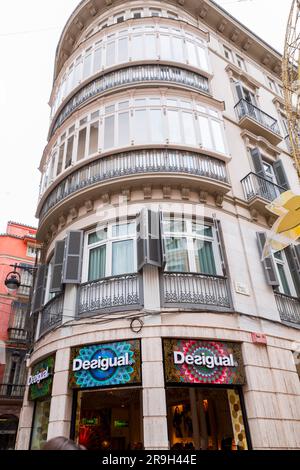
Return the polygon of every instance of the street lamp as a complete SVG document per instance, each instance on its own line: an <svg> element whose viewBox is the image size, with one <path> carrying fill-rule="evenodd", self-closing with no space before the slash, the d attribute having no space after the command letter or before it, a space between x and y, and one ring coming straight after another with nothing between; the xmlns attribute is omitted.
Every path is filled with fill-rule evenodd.
<svg viewBox="0 0 300 470"><path fill-rule="evenodd" d="M36 271L37 267L33 266L32 267L17 265L19 264L15 264L13 265L9 265L14 268L14 270L8 273L5 280L5 284L9 293L14 294L18 289L21 285L21 277L19 273L18 274L17 269L21 269L29 272L32 274Z"/></svg>

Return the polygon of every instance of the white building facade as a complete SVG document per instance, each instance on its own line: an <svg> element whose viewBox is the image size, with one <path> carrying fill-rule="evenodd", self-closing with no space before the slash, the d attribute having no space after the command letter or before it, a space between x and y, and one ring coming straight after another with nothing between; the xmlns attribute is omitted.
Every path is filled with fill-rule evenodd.
<svg viewBox="0 0 300 470"><path fill-rule="evenodd" d="M83 0L68 20L57 48L53 88L50 100L51 118L48 140L40 165L42 176L37 214L40 220L37 238L44 243L43 263L38 272L33 307L37 320L36 343L28 363L29 377L18 432L16 449L39 449L47 439L61 435L72 438L91 449L104 448L123 450L136 448L155 449L300 449L300 389L298 360L300 337L300 248L297 244L261 262L262 246L276 218L265 206L286 190L299 191L299 183L289 150L281 80L281 56L211 0L145 1Z"/></svg>

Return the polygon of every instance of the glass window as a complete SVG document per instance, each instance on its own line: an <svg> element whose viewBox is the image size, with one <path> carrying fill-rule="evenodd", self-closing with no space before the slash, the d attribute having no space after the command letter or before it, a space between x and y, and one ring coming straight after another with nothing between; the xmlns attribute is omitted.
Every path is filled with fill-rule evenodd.
<svg viewBox="0 0 300 470"><path fill-rule="evenodd" d="M146 34L145 37L146 56L148 58L155 58L157 57L156 44L156 36L153 34Z"/></svg>
<svg viewBox="0 0 300 470"><path fill-rule="evenodd" d="M190 64L197 67L198 66L198 62L197 57L195 44L189 41L186 41L187 47L188 56L188 60Z"/></svg>
<svg viewBox="0 0 300 470"><path fill-rule="evenodd" d="M72 163L73 150L74 144L74 136L72 136L68 139L67 143L66 160L65 165L65 169L69 167Z"/></svg>
<svg viewBox="0 0 300 470"><path fill-rule="evenodd" d="M107 228L102 228L104 229L99 229L95 232L88 235L88 244L90 245L107 239Z"/></svg>
<svg viewBox="0 0 300 470"><path fill-rule="evenodd" d="M194 243L195 254L196 264L196 272L212 275L216 275L216 267L215 263L214 256L212 241L200 240L195 240Z"/></svg>
<svg viewBox="0 0 300 470"><path fill-rule="evenodd" d="M113 115L114 116L109 116L105 118L104 135L104 147L105 149L110 148L114 146L114 132L115 120L115 116Z"/></svg>
<svg viewBox="0 0 300 470"><path fill-rule="evenodd" d="M119 113L118 118L118 145L121 146L125 145L129 145L130 141L129 119L129 112L127 111L128 112Z"/></svg>
<svg viewBox="0 0 300 470"><path fill-rule="evenodd" d="M246 69L245 64L245 63L244 59L237 54L236 55L236 60L237 64L240 68L244 70Z"/></svg>
<svg viewBox="0 0 300 470"><path fill-rule="evenodd" d="M172 38L173 46L174 59L180 62L183 62L183 39L175 36Z"/></svg>
<svg viewBox="0 0 300 470"><path fill-rule="evenodd" d="M181 142L181 131L180 126L179 115L178 111L168 110L167 113L168 117L169 131L169 138L170 142L173 142L177 143Z"/></svg>
<svg viewBox="0 0 300 470"><path fill-rule="evenodd" d="M143 35L141 34L139 35L134 35L132 38L132 46L131 53L133 60L137 60L142 59L144 58L143 47Z"/></svg>
<svg viewBox="0 0 300 470"><path fill-rule="evenodd" d="M135 271L134 266L133 240L123 240L125 241L112 242L112 275L118 275L128 273L132 273Z"/></svg>
<svg viewBox="0 0 300 470"><path fill-rule="evenodd" d="M135 113L134 135L135 144L136 143L142 143L147 142L148 135L147 116L147 111L145 110L136 110Z"/></svg>
<svg viewBox="0 0 300 470"><path fill-rule="evenodd" d="M207 118L203 116L198 116L198 118L200 129L201 139L201 143L204 148L212 149L212 141L211 134L209 126L209 123Z"/></svg>
<svg viewBox="0 0 300 470"><path fill-rule="evenodd" d="M163 142L164 138L163 126L162 113L160 109L151 109L150 112L150 117L151 137L151 141L154 142Z"/></svg>
<svg viewBox="0 0 300 470"><path fill-rule="evenodd" d="M90 51L89 53L87 53L84 59L83 74L83 80L84 80L90 76L91 74L92 55L92 54Z"/></svg>
<svg viewBox="0 0 300 470"><path fill-rule="evenodd" d="M131 235L135 235L135 226L136 226L135 222L129 222L131 223L121 224L116 224L112 226L112 236L115 237L122 237Z"/></svg>
<svg viewBox="0 0 300 470"><path fill-rule="evenodd" d="M206 52L204 48L200 46L197 46L198 55L200 64L200 68L204 70L208 71L208 61Z"/></svg>
<svg viewBox="0 0 300 470"><path fill-rule="evenodd" d="M170 36L164 35L160 35L161 56L162 59L170 59L172 58L171 51L170 40Z"/></svg>
<svg viewBox="0 0 300 470"><path fill-rule="evenodd" d="M128 61L128 39L129 38L125 37L118 40L118 60L119 62L123 62Z"/></svg>
<svg viewBox="0 0 300 470"><path fill-rule="evenodd" d="M100 279L104 277L105 277L106 269L106 245L103 245L96 248L90 250L89 255L89 263L88 282Z"/></svg>
<svg viewBox="0 0 300 470"><path fill-rule="evenodd" d="M78 161L84 158L85 157L86 139L87 134L87 130L88 129L84 128L79 131L78 143L77 158Z"/></svg>
<svg viewBox="0 0 300 470"><path fill-rule="evenodd" d="M279 291L284 294L290 296L297 296L296 290L289 265L285 254L284 250L274 253L273 255L278 276L280 283L279 287Z"/></svg>
<svg viewBox="0 0 300 470"><path fill-rule="evenodd" d="M57 176L61 173L62 169L64 153L65 144L64 143L60 146L59 151L59 156L57 168Z"/></svg>
<svg viewBox="0 0 300 470"><path fill-rule="evenodd" d="M97 73L100 69L101 71L102 63L102 47L100 46L95 48L94 57L93 73Z"/></svg>
<svg viewBox="0 0 300 470"><path fill-rule="evenodd" d="M192 145L196 145L196 139L194 123L194 118L192 114L190 113L182 112L183 121L184 139L186 144Z"/></svg>
<svg viewBox="0 0 300 470"><path fill-rule="evenodd" d="M47 439L49 421L51 400L37 401L35 407L34 417L32 431L31 446L31 450L41 450Z"/></svg>
<svg viewBox="0 0 300 470"><path fill-rule="evenodd" d="M214 139L215 145L217 151L222 153L226 153L225 151L225 147L223 135L221 127L221 123L218 122L214 120L211 121L211 122Z"/></svg>
<svg viewBox="0 0 300 470"><path fill-rule="evenodd" d="M90 155L97 152L98 150L98 143L99 127L99 123L98 121L93 123L90 126L90 130L89 149L89 155Z"/></svg>
<svg viewBox="0 0 300 470"><path fill-rule="evenodd" d="M224 54L227 60L228 60L232 62L233 61L232 58L233 60L232 51L230 49L225 46L224 47Z"/></svg>
<svg viewBox="0 0 300 470"><path fill-rule="evenodd" d="M165 242L166 254L166 264L165 271L185 272L189 272L188 254L187 247L187 240L184 238L177 238L174 237L170 238L166 238Z"/></svg>
<svg viewBox="0 0 300 470"><path fill-rule="evenodd" d="M114 64L115 64L115 41L114 41L107 43L106 52L106 66L110 66Z"/></svg>

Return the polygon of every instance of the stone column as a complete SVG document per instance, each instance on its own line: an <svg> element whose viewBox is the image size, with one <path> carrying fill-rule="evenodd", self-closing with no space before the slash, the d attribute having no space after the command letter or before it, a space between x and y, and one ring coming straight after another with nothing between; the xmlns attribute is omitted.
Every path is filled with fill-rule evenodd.
<svg viewBox="0 0 300 470"><path fill-rule="evenodd" d="M161 338L144 338L142 341L142 353L143 393L143 414L144 436L144 446L146 450L167 450L169 447L168 438L167 415L163 368L162 349Z"/></svg>
<svg viewBox="0 0 300 470"><path fill-rule="evenodd" d="M27 450L29 449L31 433L33 422L34 406L34 402L28 400L29 387L26 386L22 408L20 414L19 423L16 441L15 448L17 450Z"/></svg>
<svg viewBox="0 0 300 470"><path fill-rule="evenodd" d="M56 351L55 372L53 382L51 404L47 440L59 436L70 437L70 429L72 413L72 393L68 387L70 352L70 348L67 348Z"/></svg>
<svg viewBox="0 0 300 470"><path fill-rule="evenodd" d="M62 322L64 323L72 320L76 316L77 300L77 285L70 284L65 286L64 299L63 314L63 318Z"/></svg>

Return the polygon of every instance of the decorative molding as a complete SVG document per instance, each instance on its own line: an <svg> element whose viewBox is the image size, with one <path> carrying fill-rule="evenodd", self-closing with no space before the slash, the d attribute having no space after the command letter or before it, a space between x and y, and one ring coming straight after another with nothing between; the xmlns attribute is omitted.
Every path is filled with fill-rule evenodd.
<svg viewBox="0 0 300 470"><path fill-rule="evenodd" d="M281 73L282 69L282 66L280 62L279 62L275 64L273 68L274 73L278 74Z"/></svg>
<svg viewBox="0 0 300 470"><path fill-rule="evenodd" d="M171 197L172 188L169 186L163 186L163 197L166 199L170 199Z"/></svg>
<svg viewBox="0 0 300 470"><path fill-rule="evenodd" d="M265 154L267 152L270 157L277 158L282 152L283 151L276 147L271 144L264 138L260 136L258 136L246 130L243 130L240 134L244 141L246 147L250 149L251 145L259 147Z"/></svg>
<svg viewBox="0 0 300 470"><path fill-rule="evenodd" d="M90 15L93 17L97 14L97 10L96 6L92 3L89 8Z"/></svg>
<svg viewBox="0 0 300 470"><path fill-rule="evenodd" d="M268 222L269 227L272 227L276 221L277 219L278 218L274 215L270 215L267 219L267 224Z"/></svg>
<svg viewBox="0 0 300 470"><path fill-rule="evenodd" d="M238 80L242 80L243 82L256 90L258 90L261 86L261 84L256 80L241 69L237 67L232 64L228 64L226 68L225 69L228 74L230 78L234 78Z"/></svg>
<svg viewBox="0 0 300 470"><path fill-rule="evenodd" d="M94 204L92 200L86 200L84 204L87 212L89 212L93 210L94 206Z"/></svg>
<svg viewBox="0 0 300 470"><path fill-rule="evenodd" d="M181 196L183 200L189 200L190 198L190 189L188 188L183 187L181 190Z"/></svg>
<svg viewBox="0 0 300 470"><path fill-rule="evenodd" d="M268 54L264 55L261 61L265 66L269 66L271 61L271 57L270 54L266 53Z"/></svg>
<svg viewBox="0 0 300 470"><path fill-rule="evenodd" d="M224 196L224 194L219 193L215 193L214 198L215 198L215 202L216 206L221 207L223 206Z"/></svg>
<svg viewBox="0 0 300 470"><path fill-rule="evenodd" d="M73 220L77 218L78 216L78 209L74 207L72 208L71 208L69 213L72 219Z"/></svg>
<svg viewBox="0 0 300 470"><path fill-rule="evenodd" d="M206 203L207 201L208 196L208 192L206 191L201 190L199 194L199 199L201 203Z"/></svg>
<svg viewBox="0 0 300 470"><path fill-rule="evenodd" d="M222 19L222 20L217 27L218 31L222 33L223 33L226 27L226 25L229 23L224 19Z"/></svg>
<svg viewBox="0 0 300 470"><path fill-rule="evenodd" d="M63 227L66 225L66 219L65 215L61 214L63 215L60 215L58 219L59 221L60 226Z"/></svg>
<svg viewBox="0 0 300 470"><path fill-rule="evenodd" d="M185 2L185 0L177 0L177 3L182 6L184 6Z"/></svg>
<svg viewBox="0 0 300 470"><path fill-rule="evenodd" d="M130 201L131 199L131 190L129 189L122 189L121 193L123 197L126 201Z"/></svg>
<svg viewBox="0 0 300 470"><path fill-rule="evenodd" d="M102 203L105 204L109 204L110 202L110 197L109 193L106 193L102 195Z"/></svg>
<svg viewBox="0 0 300 470"><path fill-rule="evenodd" d="M79 30L82 30L84 26L83 22L78 18L75 18L74 22L76 26L77 26Z"/></svg>
<svg viewBox="0 0 300 470"><path fill-rule="evenodd" d="M52 236L55 236L57 233L58 228L57 225L53 224L50 226L51 233L52 231Z"/></svg>
<svg viewBox="0 0 300 470"><path fill-rule="evenodd" d="M112 5L113 0L105 0L106 5L108 6Z"/></svg>
<svg viewBox="0 0 300 470"><path fill-rule="evenodd" d="M207 17L208 11L208 7L207 5L203 3L200 7L199 12L199 16L203 19L205 19Z"/></svg>
<svg viewBox="0 0 300 470"><path fill-rule="evenodd" d="M150 186L145 186L143 187L144 195L144 199L152 199L152 187Z"/></svg>
<svg viewBox="0 0 300 470"><path fill-rule="evenodd" d="M72 46L74 45L75 41L74 35L73 37L71 34L68 34L67 38L66 39L68 43Z"/></svg>
<svg viewBox="0 0 300 470"><path fill-rule="evenodd" d="M232 42L236 42L240 34L238 30L235 29L231 32L230 37L230 38Z"/></svg>
<svg viewBox="0 0 300 470"><path fill-rule="evenodd" d="M249 39L246 39L243 44L242 47L245 51L248 51L251 46L253 43L254 42Z"/></svg>
<svg viewBox="0 0 300 470"><path fill-rule="evenodd" d="M258 220L259 214L257 210L253 207L250 208L250 212L252 220L252 221L257 222Z"/></svg>

